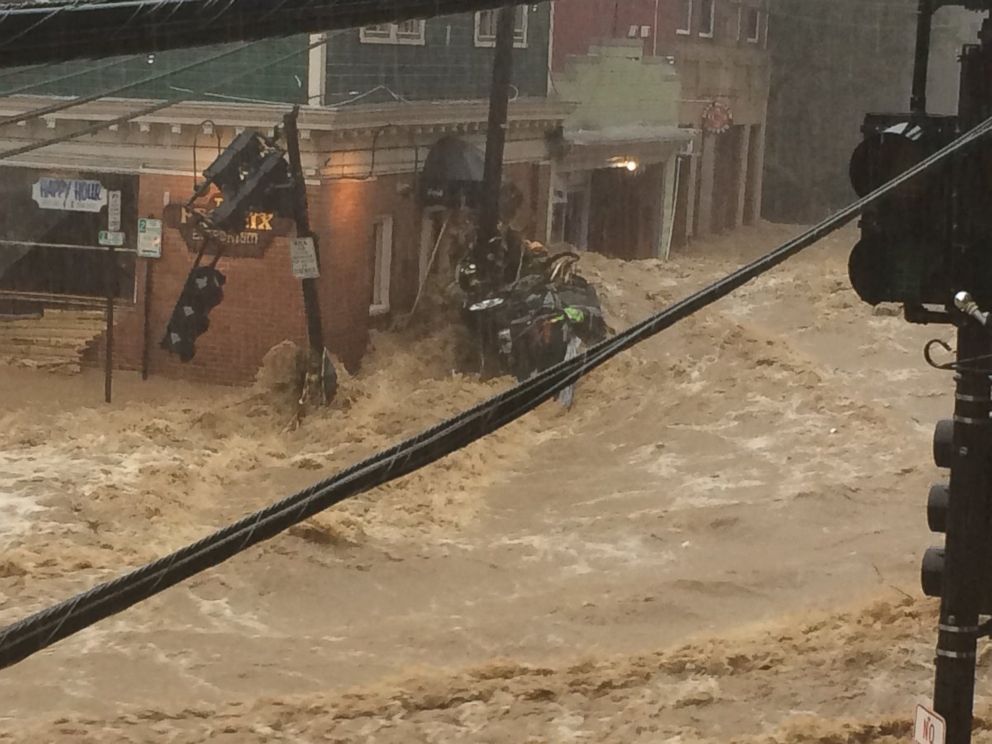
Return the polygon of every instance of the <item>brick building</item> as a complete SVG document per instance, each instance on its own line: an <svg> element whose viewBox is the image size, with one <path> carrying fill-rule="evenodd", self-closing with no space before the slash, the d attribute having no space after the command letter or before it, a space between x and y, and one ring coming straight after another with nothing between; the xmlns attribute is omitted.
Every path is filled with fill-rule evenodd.
<svg viewBox="0 0 992 744"><path fill-rule="evenodd" d="M428 272L433 247L442 238L447 212L420 199L417 180L428 155L440 139L456 138L479 151L484 145L496 12L485 12L333 32L323 47L307 50L318 37L299 36L236 47L186 50L91 64L84 75L77 64L19 71L5 82L8 92L39 81L53 81L31 92L59 96L97 92L143 80L122 95L161 98L191 91L200 102L177 105L96 136L51 147L5 163L18 176L0 180L16 198L0 205L0 233L29 213L35 222L0 243L0 314L23 308L100 307L106 290L108 252L98 243L97 228L107 229L108 209L93 214L40 208L29 197L34 184L46 179L73 179L123 193L125 244L115 250L121 278L116 314L115 364L134 369L147 362L149 372L234 384L250 380L267 350L286 338L302 343L306 335L300 285L290 272L289 229L265 218L272 231L246 231L227 249L218 266L227 277L224 300L211 314L211 329L198 340L196 358L183 365L158 347L165 324L196 254L187 243L179 207L192 194L195 176L240 129L272 130L292 103L306 104L300 119L312 222L321 243L322 275L318 282L327 346L351 369L358 366L367 345L369 328L383 317L408 310ZM514 185L520 202L512 223L530 236L547 234L552 144L570 107L547 99L550 5L518 7L505 179ZM92 122L114 118L149 101L132 99L88 103L0 133L0 149L54 137ZM161 259L135 258L133 215L166 219ZM22 113L48 102L36 97L7 96L0 104L0 117ZM211 58L229 49L237 51L196 70L176 71L192 59ZM73 238L65 243L45 225L50 217ZM210 83L238 72L244 76L217 90ZM101 337L89 344L88 358L101 358Z"/></svg>
<svg viewBox="0 0 992 744"><path fill-rule="evenodd" d="M556 76L564 71L569 55L583 55L603 37L622 38L641 46L644 55L673 59L681 87L678 111L678 125L694 133L692 150L680 155L675 178L677 189L672 241L675 246L684 245L691 236L727 230L754 221L760 215L766 115L769 85L767 0L631 0L620 3L609 0L569 0L567 14L559 10L554 23L553 67ZM706 114L716 107L730 115L726 131L711 131Z"/></svg>

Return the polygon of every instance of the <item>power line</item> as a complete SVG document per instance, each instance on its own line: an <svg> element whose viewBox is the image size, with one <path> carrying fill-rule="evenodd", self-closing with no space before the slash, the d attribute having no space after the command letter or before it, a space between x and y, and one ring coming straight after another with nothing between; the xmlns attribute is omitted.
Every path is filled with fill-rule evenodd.
<svg viewBox="0 0 992 744"><path fill-rule="evenodd" d="M0 66L20 66L27 57L40 62L105 56L111 46L118 55L289 36L304 33L320 33L332 30L497 8L506 0L268 0L228 0L218 12L217 4L200 0L115 0L107 3L88 3L80 7L60 6L65 12L52 12L50 5L38 3L0 10L0 23L16 42L0 46Z"/></svg>
<svg viewBox="0 0 992 744"><path fill-rule="evenodd" d="M134 55L121 59L116 59L98 66L85 68L58 77L37 81L8 90L1 92L0 96L10 96L15 95L46 86L52 85L113 67L138 58L144 55Z"/></svg>
<svg viewBox="0 0 992 744"><path fill-rule="evenodd" d="M901 175L764 256L570 360L562 362L456 416L363 461L330 478L244 518L191 545L9 625L0 632L0 668L8 667L99 621L120 612L226 560L355 495L384 484L438 460L516 420L617 355L707 307L853 220L864 208L992 131L992 117Z"/></svg>
<svg viewBox="0 0 992 744"><path fill-rule="evenodd" d="M102 131L111 127L125 124L135 119L152 114L183 102L199 98L209 92L204 88L199 88L156 103L108 121L98 122L77 131L58 137L25 145L0 152L0 160L4 160ZM265 70L328 43L332 37L328 36L303 48L284 55L254 67L240 70L216 81L212 85L223 85L241 77ZM51 112L53 108L59 110L81 104L81 100L75 99L55 107L48 107L29 112L30 119ZM0 124L8 123L8 119L0 120ZM237 50L243 49L252 44L246 44ZM95 97L94 100L101 98L102 94ZM229 51L224 54L234 53Z"/></svg>
<svg viewBox="0 0 992 744"><path fill-rule="evenodd" d="M0 80L41 70L48 69L65 63L58 61L53 61L42 65L19 67L13 68L0 73Z"/></svg>
<svg viewBox="0 0 992 744"><path fill-rule="evenodd" d="M166 79L173 76L232 55L257 45L263 42L257 41L241 45L215 54L169 71L161 73L94 94L76 98L36 109L23 113L0 118L0 126L27 121L122 93L140 86ZM101 69L110 65L104 65Z"/></svg>

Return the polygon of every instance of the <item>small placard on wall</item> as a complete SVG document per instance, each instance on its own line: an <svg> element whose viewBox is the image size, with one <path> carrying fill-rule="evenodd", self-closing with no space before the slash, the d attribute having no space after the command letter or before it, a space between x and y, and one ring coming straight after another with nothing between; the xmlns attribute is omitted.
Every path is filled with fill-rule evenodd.
<svg viewBox="0 0 992 744"><path fill-rule="evenodd" d="M300 279L315 279L320 277L314 240L310 237L292 239L290 243L291 250L292 270L293 275Z"/></svg>

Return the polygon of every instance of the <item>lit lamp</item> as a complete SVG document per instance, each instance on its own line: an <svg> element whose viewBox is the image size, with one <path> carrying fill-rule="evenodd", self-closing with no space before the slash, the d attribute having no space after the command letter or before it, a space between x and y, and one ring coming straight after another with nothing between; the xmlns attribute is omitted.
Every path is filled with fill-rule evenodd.
<svg viewBox="0 0 992 744"><path fill-rule="evenodd" d="M635 160L628 157L618 157L613 159L612 160L612 166L621 169L626 169L627 171L632 173L638 170L640 164Z"/></svg>

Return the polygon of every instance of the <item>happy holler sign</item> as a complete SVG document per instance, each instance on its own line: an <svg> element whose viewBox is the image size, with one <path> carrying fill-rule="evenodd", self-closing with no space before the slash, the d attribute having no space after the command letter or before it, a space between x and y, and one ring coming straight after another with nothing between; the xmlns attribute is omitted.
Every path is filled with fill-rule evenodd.
<svg viewBox="0 0 992 744"><path fill-rule="evenodd" d="M43 209L66 211L99 213L107 202L107 191L99 181L89 180L42 177L33 185L32 194L33 200Z"/></svg>

